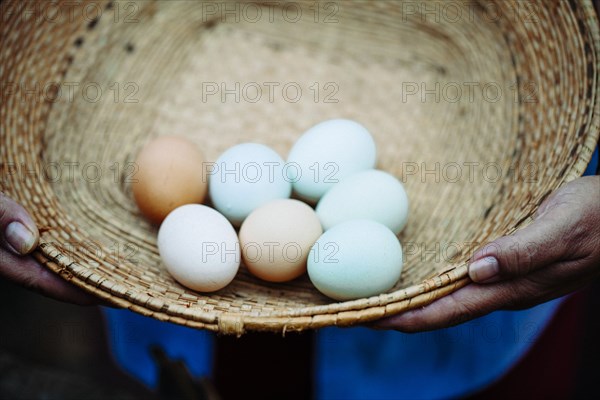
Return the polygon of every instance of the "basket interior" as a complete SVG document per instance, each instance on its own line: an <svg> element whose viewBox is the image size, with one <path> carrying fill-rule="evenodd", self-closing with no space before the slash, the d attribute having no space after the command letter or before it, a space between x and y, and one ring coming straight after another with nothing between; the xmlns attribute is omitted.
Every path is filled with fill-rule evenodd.
<svg viewBox="0 0 600 400"><path fill-rule="evenodd" d="M77 276L81 284L158 312L166 305L210 313L231 313L253 316L283 315L334 303L314 289L306 276L281 285L259 281L242 268L232 284L210 296L187 290L172 279L161 264L156 245L157 228L143 219L135 205L128 181L136 176L133 162L139 149L154 135L183 134L198 144L208 161L215 161L221 152L235 144L248 141L264 143L274 148L284 159L295 140L308 128L325 119L341 117L357 120L372 132L378 147L378 167L394 174L404 182L410 201L410 221L400 237L405 253L404 273L393 291L411 287L464 263L478 245L518 228L551 190L578 175L597 133L590 133L597 89L597 60L593 57L594 37L572 15L585 20L589 11L566 2L535 3L534 14L515 14L515 4L501 1L494 5L495 15L483 4L451 2L455 8L440 9L439 2L426 2L427 7L438 7L437 13L422 15L422 4L390 1L335 3L315 14L313 2L293 2L294 6L233 5L234 13L223 16L223 2L204 7L200 2L140 2L114 16L119 3L104 3L99 19L80 18L70 23L17 25L23 50L12 66L4 50L1 76L12 72L41 83L62 82L60 91L49 102L2 105L2 118L13 135L26 162L38 162L50 176L33 182L21 175L8 190L30 207L43 230L41 255L61 254L60 269ZM73 97L68 94L68 83L76 83ZM2 154L19 162L21 155ZM303 17L292 22L300 8ZM263 91L257 101L257 86ZM255 20L257 8L263 16Z"/></svg>

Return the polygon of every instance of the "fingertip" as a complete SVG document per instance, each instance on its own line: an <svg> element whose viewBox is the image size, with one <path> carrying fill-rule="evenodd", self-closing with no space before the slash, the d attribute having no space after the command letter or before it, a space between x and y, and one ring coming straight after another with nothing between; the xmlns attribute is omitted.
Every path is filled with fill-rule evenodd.
<svg viewBox="0 0 600 400"><path fill-rule="evenodd" d="M0 191L0 241L5 249L16 255L24 255L29 253L35 249L39 242L39 232L34 221L31 216L24 207Z"/></svg>
<svg viewBox="0 0 600 400"><path fill-rule="evenodd" d="M33 230L20 221L16 220L9 223L6 227L4 232L4 236L8 245L9 250L18 255L24 255L29 253L36 248L39 242L39 234L37 230Z"/></svg>
<svg viewBox="0 0 600 400"><path fill-rule="evenodd" d="M481 283L490 283L498 280L500 268L498 260L492 256L487 256L477 260L470 264L468 270L469 276L474 282Z"/></svg>

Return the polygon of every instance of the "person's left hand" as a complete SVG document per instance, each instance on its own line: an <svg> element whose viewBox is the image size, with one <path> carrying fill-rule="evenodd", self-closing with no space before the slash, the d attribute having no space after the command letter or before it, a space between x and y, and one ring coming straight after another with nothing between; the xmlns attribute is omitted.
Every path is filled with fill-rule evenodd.
<svg viewBox="0 0 600 400"><path fill-rule="evenodd" d="M469 268L469 276L474 282L424 307L380 320L369 326L376 328L415 332L442 328L456 325L500 309L520 309L527 308L561 296L584 286L600 275L600 176L589 176L572 181L551 195L538 209L531 224L509 236L501 237L473 254Z"/></svg>
<svg viewBox="0 0 600 400"><path fill-rule="evenodd" d="M25 208L0 191L0 279L7 279L51 298L82 305L91 305L104 304L100 299L71 284L38 263L30 254L36 247L39 241L39 232L34 221Z"/></svg>

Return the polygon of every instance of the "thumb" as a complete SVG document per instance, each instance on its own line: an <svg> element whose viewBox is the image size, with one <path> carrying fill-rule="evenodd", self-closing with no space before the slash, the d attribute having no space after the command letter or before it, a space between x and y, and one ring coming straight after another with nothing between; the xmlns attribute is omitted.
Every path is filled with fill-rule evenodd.
<svg viewBox="0 0 600 400"><path fill-rule="evenodd" d="M486 283L493 282L503 279L526 275L535 270L560 260L568 250L569 226L574 222L563 209L556 208L547 213L540 215L528 226L515 232L511 235L501 237L486 245L474 253L469 268L469 275L472 280L479 283Z"/></svg>
<svg viewBox="0 0 600 400"><path fill-rule="evenodd" d="M17 255L23 255L29 253L36 247L39 240L39 232L32 218L23 207L0 191L0 244L1 246Z"/></svg>

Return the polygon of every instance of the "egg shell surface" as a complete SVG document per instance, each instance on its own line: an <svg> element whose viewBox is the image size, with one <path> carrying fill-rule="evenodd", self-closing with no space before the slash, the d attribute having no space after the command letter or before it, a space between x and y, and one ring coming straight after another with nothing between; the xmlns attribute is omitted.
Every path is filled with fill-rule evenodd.
<svg viewBox="0 0 600 400"><path fill-rule="evenodd" d="M222 213L235 227L240 226L243 221L253 210L274 199L289 198L292 190L292 184L284 175L285 162L275 151L265 145L254 143L243 143L232 147L225 151L217 160L209 176L209 191L211 199L216 209Z"/></svg>
<svg viewBox="0 0 600 400"><path fill-rule="evenodd" d="M344 119L332 119L318 124L306 131L294 144L289 154L287 161L290 165L286 170L289 179L292 180L295 193L303 200L315 204L327 190L344 178L360 171L374 168L376 164L376 145L369 131L363 126L355 121Z"/></svg>
<svg viewBox="0 0 600 400"><path fill-rule="evenodd" d="M320 222L313 209L301 201L290 199L278 199L267 203L253 211L242 224L239 233L240 244L244 263L252 274L264 280L272 282L282 282L294 279L306 272L306 262L310 249L323 232Z"/></svg>
<svg viewBox="0 0 600 400"><path fill-rule="evenodd" d="M392 288L400 278L403 264L403 256L401 244L393 232L380 223L369 220L352 220L335 226L323 234L313 246L308 258L307 269L311 281L320 292L327 296L337 300L349 300L373 296L383 293Z"/></svg>
<svg viewBox="0 0 600 400"><path fill-rule="evenodd" d="M325 231L340 223L354 219L370 219L383 224L396 234L400 233L407 223L409 211L409 200L402 183L394 176L386 172L378 170L366 170L347 177L338 184L332 187L321 199L315 209Z"/></svg>
<svg viewBox="0 0 600 400"><path fill-rule="evenodd" d="M191 289L202 292L213 292L226 286L233 280L239 268L241 259L239 242L235 230L226 218L215 210L207 206L195 204L188 204L180 207L171 212L165 219L159 228L157 244L160 256L169 273L181 284Z"/></svg>
<svg viewBox="0 0 600 400"><path fill-rule="evenodd" d="M132 189L135 201L143 215L155 224L160 224L165 217L177 207L186 204L203 202L208 190L208 180L203 168L204 158L197 146L187 138L178 136L161 136L147 143L139 152L134 163L135 170L132 176Z"/></svg>

